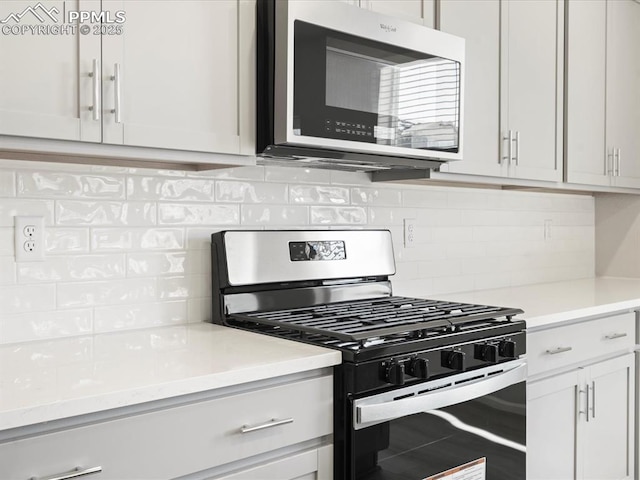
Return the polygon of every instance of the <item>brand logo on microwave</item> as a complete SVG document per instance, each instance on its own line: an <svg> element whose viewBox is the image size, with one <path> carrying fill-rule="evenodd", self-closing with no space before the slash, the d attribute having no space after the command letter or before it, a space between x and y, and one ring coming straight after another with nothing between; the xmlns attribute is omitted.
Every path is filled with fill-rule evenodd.
<svg viewBox="0 0 640 480"><path fill-rule="evenodd" d="M385 31L388 32L396 32L397 30L398 29L394 26L382 23L380 23L380 28Z"/></svg>

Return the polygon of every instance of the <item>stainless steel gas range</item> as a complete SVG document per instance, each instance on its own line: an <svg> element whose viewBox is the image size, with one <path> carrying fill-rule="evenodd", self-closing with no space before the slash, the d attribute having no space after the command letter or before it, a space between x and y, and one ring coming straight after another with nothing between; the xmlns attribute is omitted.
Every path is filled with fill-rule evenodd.
<svg viewBox="0 0 640 480"><path fill-rule="evenodd" d="M525 321L514 318L520 309L393 296L389 277L396 273L391 236L388 230L293 230L289 231L225 231L212 234L213 321L220 324L341 350L344 362L334 369L334 480L391 479L395 480L452 479L463 473L472 479L525 479L526 408L525 404L526 350Z"/></svg>

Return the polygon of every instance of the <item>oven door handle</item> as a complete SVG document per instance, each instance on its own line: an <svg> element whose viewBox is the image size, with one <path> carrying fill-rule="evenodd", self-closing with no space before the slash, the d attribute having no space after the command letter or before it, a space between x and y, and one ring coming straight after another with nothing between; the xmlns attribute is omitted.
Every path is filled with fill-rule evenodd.
<svg viewBox="0 0 640 480"><path fill-rule="evenodd" d="M357 406L355 428L360 429L369 425L383 422L460 403L487 395L503 389L509 386L526 380L527 371L525 362L516 367L499 374L490 375L476 381L470 381L463 384L453 386L449 388L412 396L412 397L378 403Z"/></svg>

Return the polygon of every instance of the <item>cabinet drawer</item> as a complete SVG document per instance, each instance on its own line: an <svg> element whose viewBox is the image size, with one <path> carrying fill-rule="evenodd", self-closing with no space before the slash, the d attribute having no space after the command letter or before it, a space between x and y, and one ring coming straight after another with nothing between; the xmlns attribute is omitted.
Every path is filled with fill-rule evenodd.
<svg viewBox="0 0 640 480"><path fill-rule="evenodd" d="M74 469L101 466L102 472L86 476L87 480L138 478L171 478L199 471L332 433L333 382L331 375L166 409L11 442L0 445L0 476L3 480L45 477Z"/></svg>
<svg viewBox="0 0 640 480"><path fill-rule="evenodd" d="M635 341L635 316L632 312L568 325L530 333L527 337L527 347L528 369L529 375L534 375L545 371L557 369L604 355L612 354L618 351L623 352L633 348Z"/></svg>

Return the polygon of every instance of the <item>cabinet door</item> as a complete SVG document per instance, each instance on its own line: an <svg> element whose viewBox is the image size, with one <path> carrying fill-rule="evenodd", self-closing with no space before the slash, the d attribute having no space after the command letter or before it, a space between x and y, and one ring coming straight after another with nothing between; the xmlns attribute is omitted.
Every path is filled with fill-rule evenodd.
<svg viewBox="0 0 640 480"><path fill-rule="evenodd" d="M105 80L103 88L105 105L109 112L104 121L104 143L224 153L241 153L241 129L246 119L239 111L252 108L244 94L252 90L250 86L255 61L251 44L254 34L239 36L239 31L248 20L255 25L255 3L248 0L165 1L155 2L151 8L148 1L127 1L105 0L103 4L111 10L125 10L124 35L103 38L103 53ZM116 67L120 69L120 97L118 102L116 80L112 80ZM120 124L116 120L115 112L120 112Z"/></svg>
<svg viewBox="0 0 640 480"><path fill-rule="evenodd" d="M435 0L361 0L361 6L374 11L401 18L412 22L417 23L433 28L434 26Z"/></svg>
<svg viewBox="0 0 640 480"><path fill-rule="evenodd" d="M511 130L519 134L519 141L514 142L510 167L514 171L509 175L524 179L558 181L562 180L561 158L557 134L563 130L558 116L562 109L562 81L561 68L562 64L559 29L563 22L562 7L565 3L558 0L539 1L535 0L502 1L502 69L504 73L502 85L502 128L503 134Z"/></svg>
<svg viewBox="0 0 640 480"><path fill-rule="evenodd" d="M606 0L574 0L567 3L567 80L565 121L566 125L566 141L567 182L608 186L611 178L609 174L611 166L607 161L605 142L606 45L606 30L607 4Z"/></svg>
<svg viewBox="0 0 640 480"><path fill-rule="evenodd" d="M441 170L450 172L494 176L506 176L508 172L505 165L500 162L500 111L500 0L442 0L440 4L440 30L466 39L465 73L464 86L465 91L463 146L463 160L442 165Z"/></svg>
<svg viewBox="0 0 640 480"><path fill-rule="evenodd" d="M576 444L577 428L576 419L578 418L579 370L569 372L527 384L527 480L572 479L576 478Z"/></svg>
<svg viewBox="0 0 640 480"><path fill-rule="evenodd" d="M263 480L331 480L333 477L332 462L327 463L327 458L332 458L332 446L328 445L317 449L311 450L286 457L286 458L244 470L240 472L220 477L212 477L211 480L254 480L258 479Z"/></svg>
<svg viewBox="0 0 640 480"><path fill-rule="evenodd" d="M589 396L588 409L588 419L584 430L585 434L578 439L582 442L583 478L590 480L602 480L632 478L634 457L633 443L634 409L634 358L632 353L624 356L589 366L586 384Z"/></svg>
<svg viewBox="0 0 640 480"><path fill-rule="evenodd" d="M77 25L67 24L62 12L74 10L100 11L100 1L65 1L49 1L34 2L21 0L0 2L0 17L2 29L0 49L0 134L70 140L99 142L101 138L100 112L96 111L96 119L88 108L94 106L94 91L99 103L100 36L91 34L65 33ZM34 34L29 28L42 29L43 34ZM90 77L94 69L94 59L96 67L96 77Z"/></svg>
<svg viewBox="0 0 640 480"><path fill-rule="evenodd" d="M613 180L616 186L625 187L640 188L640 88L640 56L634 46L640 45L640 4L632 0L608 0L607 5L607 130L607 145L609 149L619 149L620 157L617 163Z"/></svg>

